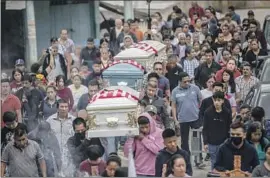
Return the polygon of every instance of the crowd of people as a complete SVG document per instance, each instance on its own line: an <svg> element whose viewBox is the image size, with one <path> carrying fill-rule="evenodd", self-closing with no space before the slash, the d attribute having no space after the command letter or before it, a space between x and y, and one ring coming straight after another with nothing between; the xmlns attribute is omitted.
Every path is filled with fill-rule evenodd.
<svg viewBox="0 0 270 178"><path fill-rule="evenodd" d="M173 11L166 21L159 12L153 13L151 21L151 28L144 32L139 27L139 19L133 19L125 21L116 18L114 27L100 39L100 45L95 47L94 38L89 37L84 48L78 46L69 38L67 29L61 29L60 38L52 37L48 48L43 51L41 56L31 67L31 72L26 69L25 61L21 59L16 60L15 67L10 77L2 72L1 85L1 109L2 113L1 132L1 176L19 177L90 176L115 177L128 177L128 169L134 169L122 164L122 160L118 153L122 150L127 158L132 147L136 175L142 177L192 177L194 167L204 169L209 160L211 164L211 172L217 173L230 171L234 169L234 155L241 155L241 169L246 175L258 177L270 176L270 148L269 141L270 130L265 124L264 108L257 106L253 108L242 103L252 87L259 83L259 79L253 74L253 68L258 66L257 57L267 55L267 43L260 24L252 10L248 11L247 18L241 19L232 5L223 18L217 19L214 7L203 8L193 1L187 15L177 6L173 6ZM103 78L102 72L107 69L114 60L114 56L120 52L143 40L154 40L166 44L166 61L155 62L151 71L145 71L145 81L139 101L142 111L138 119L139 135L117 138L86 138L87 125L86 121L87 117L86 107L93 96L109 85ZM202 130L198 132L189 132L193 129ZM204 158L203 152L207 153Z"/></svg>

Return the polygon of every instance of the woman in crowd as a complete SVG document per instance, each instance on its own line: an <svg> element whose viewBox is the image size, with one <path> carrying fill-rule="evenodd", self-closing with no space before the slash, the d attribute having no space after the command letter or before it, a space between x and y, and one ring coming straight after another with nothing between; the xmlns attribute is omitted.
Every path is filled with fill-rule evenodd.
<svg viewBox="0 0 270 178"><path fill-rule="evenodd" d="M13 72L12 70L12 82L10 83L11 91L12 93L16 93L17 91L23 87L22 82L23 72L21 70L17 69L16 68Z"/></svg>
<svg viewBox="0 0 270 178"><path fill-rule="evenodd" d="M228 91L227 89L227 93L233 96L234 97L235 97L235 93L239 91L236 91L236 87L237 88L233 77L233 73L229 70L228 71L227 69L223 71L222 76L222 83L226 84Z"/></svg>
<svg viewBox="0 0 270 178"><path fill-rule="evenodd" d="M263 163L259 165L254 169L252 173L252 177L270 177L270 144L268 144L267 146L266 144L264 151L265 151L265 155L266 159Z"/></svg>
<svg viewBox="0 0 270 178"><path fill-rule="evenodd" d="M164 171L166 170L166 166L163 167L163 172L167 172L161 177L166 177L168 173L172 173L167 176L169 177L190 177L190 176L186 174L186 164L185 160L181 155L177 154L173 156L172 156L167 165L168 171Z"/></svg>
<svg viewBox="0 0 270 178"><path fill-rule="evenodd" d="M231 55L230 51L229 51L225 49L222 51L222 56L220 60L219 59L219 63L221 67L225 67L228 61L231 57Z"/></svg>
<svg viewBox="0 0 270 178"><path fill-rule="evenodd" d="M67 85L71 85L72 83L73 78L74 76L79 74L79 68L75 66L72 66L70 70L70 79L68 79L66 83Z"/></svg>
<svg viewBox="0 0 270 178"><path fill-rule="evenodd" d="M66 82L65 76L63 75L58 75L56 78L57 95L62 99L63 99L69 103L69 110L71 110L73 108L74 102L73 96L71 90L67 87L65 86Z"/></svg>
<svg viewBox="0 0 270 178"><path fill-rule="evenodd" d="M78 74L74 76L72 82L73 80L73 84L69 85L68 87L71 91L73 98L74 102L72 110L72 111L75 115L76 111L77 105L80 98L83 94L88 93L88 88L86 86L82 85L82 77Z"/></svg>
<svg viewBox="0 0 270 178"><path fill-rule="evenodd" d="M266 159L265 151L264 151L267 144L269 144L268 138L264 137L264 132L262 126L260 122L254 122L248 127L247 131L247 135L246 137L247 141L255 147L259 158L260 163L263 164Z"/></svg>
<svg viewBox="0 0 270 178"><path fill-rule="evenodd" d="M208 78L207 82L206 83L207 88L202 90L201 89L202 99L204 99L210 97L213 95L212 86L215 81L215 77L212 75L211 74Z"/></svg>
<svg viewBox="0 0 270 178"><path fill-rule="evenodd" d="M118 168L121 167L121 158L116 154L118 153L110 153L106 163L106 168L104 172L103 172L101 176L104 177L115 177L115 173Z"/></svg>
<svg viewBox="0 0 270 178"><path fill-rule="evenodd" d="M57 91L56 87L51 85L46 88L46 96L41 104L40 109L40 114L43 115L44 120L47 120L48 117L56 113L57 111L57 100L61 99L57 96Z"/></svg>
<svg viewBox="0 0 270 178"><path fill-rule="evenodd" d="M232 47L231 53L233 58L234 60L235 58L237 68L240 68L243 61L242 52L241 45L238 43L234 43Z"/></svg>
<svg viewBox="0 0 270 178"><path fill-rule="evenodd" d="M258 56L266 56L268 55L267 52L259 47L259 43L257 39L252 39L250 43L251 46L251 50L248 51L245 56L245 61L249 62L253 67L257 66L256 64L256 60Z"/></svg>

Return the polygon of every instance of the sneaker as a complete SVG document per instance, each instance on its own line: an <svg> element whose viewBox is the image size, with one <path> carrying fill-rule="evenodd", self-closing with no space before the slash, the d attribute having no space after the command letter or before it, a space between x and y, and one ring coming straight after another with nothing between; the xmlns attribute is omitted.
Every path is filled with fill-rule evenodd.
<svg viewBox="0 0 270 178"><path fill-rule="evenodd" d="M204 169L206 166L206 164L202 163L196 163L196 165L195 166L199 169Z"/></svg>
<svg viewBox="0 0 270 178"><path fill-rule="evenodd" d="M208 162L206 161L210 161L210 154L208 152L204 160L204 161Z"/></svg>

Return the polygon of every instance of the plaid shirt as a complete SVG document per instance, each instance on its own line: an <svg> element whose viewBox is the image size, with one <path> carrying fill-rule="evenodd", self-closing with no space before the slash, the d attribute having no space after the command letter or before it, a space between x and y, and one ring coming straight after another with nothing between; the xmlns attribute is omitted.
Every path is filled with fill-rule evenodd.
<svg viewBox="0 0 270 178"><path fill-rule="evenodd" d="M195 69L199 66L199 64L198 60L194 58L195 59L189 60L188 59L184 60L183 65L184 63L184 69L183 67L184 72L188 73L188 75L192 78L194 78L194 73Z"/></svg>
<svg viewBox="0 0 270 178"><path fill-rule="evenodd" d="M240 76L235 79L236 86L238 89L236 90L240 91L240 99L243 100L244 100L246 96L252 87L258 83L259 81L259 79L253 76L250 76L249 80L247 81L244 80L244 76L242 75Z"/></svg>

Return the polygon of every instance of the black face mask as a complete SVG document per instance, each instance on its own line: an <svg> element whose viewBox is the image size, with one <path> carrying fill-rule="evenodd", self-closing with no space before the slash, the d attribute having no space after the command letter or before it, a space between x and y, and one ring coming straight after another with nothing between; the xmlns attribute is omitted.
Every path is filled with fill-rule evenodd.
<svg viewBox="0 0 270 178"><path fill-rule="evenodd" d="M232 137L230 138L231 140L231 144L232 142L235 146L239 146L242 142L242 137Z"/></svg>
<svg viewBox="0 0 270 178"><path fill-rule="evenodd" d="M78 141L83 140L85 139L85 138L85 131L80 133L75 133L76 140L80 140Z"/></svg>

